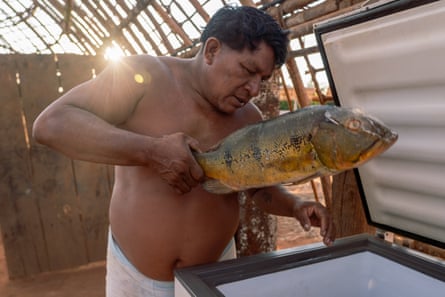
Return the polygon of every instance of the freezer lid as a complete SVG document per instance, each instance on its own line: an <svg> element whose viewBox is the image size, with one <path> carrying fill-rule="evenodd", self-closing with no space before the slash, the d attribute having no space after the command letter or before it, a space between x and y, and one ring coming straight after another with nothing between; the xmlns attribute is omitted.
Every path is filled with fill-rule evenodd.
<svg viewBox="0 0 445 297"><path fill-rule="evenodd" d="M399 139L388 151L355 170L368 221L371 225L445 248L445 1L390 1L386 0L360 9L347 15L316 24L314 30L336 105L359 108L373 115L399 133Z"/></svg>

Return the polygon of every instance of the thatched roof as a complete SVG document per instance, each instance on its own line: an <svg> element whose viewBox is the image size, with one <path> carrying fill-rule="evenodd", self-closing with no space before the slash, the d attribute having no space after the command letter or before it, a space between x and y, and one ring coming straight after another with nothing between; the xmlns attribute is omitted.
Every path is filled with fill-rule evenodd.
<svg viewBox="0 0 445 297"><path fill-rule="evenodd" d="M117 0L105 1L80 1L70 0L66 1L48 0L20 0L16 1L2 1L0 5L0 52L7 53L74 53L95 55L111 45L119 47L127 54L142 53L149 53L159 55L176 54L189 48L196 44L201 29L206 23L210 14L223 5L223 1L154 1L148 0L130 1Z"/></svg>
<svg viewBox="0 0 445 297"><path fill-rule="evenodd" d="M319 14L340 9L341 2L354 2L350 1L297 0L291 1L235 1L213 0L127 0L91 1L69 0L65 1L55 0L10 0L0 2L0 53L65 53L96 54L113 44L129 54L140 53L149 53L159 55L176 55L191 48L196 45L202 28L217 9L226 4L247 5L256 6L268 11L275 16L288 28L304 22L304 13L308 13L312 8L316 8Z"/></svg>
<svg viewBox="0 0 445 297"><path fill-rule="evenodd" d="M318 49L311 35L313 24L327 17L344 12L361 4L363 0L266 0L260 1L244 0L236 1L214 0L110 0L106 1L90 0L9 0L0 2L0 54L52 54L71 53L85 55L102 55L116 52L124 55L148 53L154 55L166 55L190 57L195 54L199 45L199 36L210 17L217 9L227 4L255 6L266 11L276 18L283 27L290 30L291 51L285 71L289 71L290 80L285 85L293 85L298 97L304 97L303 85L309 84L315 87L318 95L322 96L321 88L317 78L319 73L323 73L323 66L311 57L318 54Z"/></svg>

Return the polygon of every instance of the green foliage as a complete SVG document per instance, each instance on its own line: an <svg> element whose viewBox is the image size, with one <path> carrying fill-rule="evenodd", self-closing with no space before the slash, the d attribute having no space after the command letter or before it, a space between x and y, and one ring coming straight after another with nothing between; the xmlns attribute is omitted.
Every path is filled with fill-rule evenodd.
<svg viewBox="0 0 445 297"><path fill-rule="evenodd" d="M292 108L289 108L289 106L288 101L282 100L280 100L279 105L279 109L282 110L293 110L293 108L294 101L291 101L292 106L291 106Z"/></svg>

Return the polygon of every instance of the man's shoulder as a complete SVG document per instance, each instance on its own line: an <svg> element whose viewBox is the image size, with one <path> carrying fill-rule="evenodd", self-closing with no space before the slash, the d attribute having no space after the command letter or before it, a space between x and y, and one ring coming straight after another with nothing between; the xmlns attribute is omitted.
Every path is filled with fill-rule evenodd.
<svg viewBox="0 0 445 297"><path fill-rule="evenodd" d="M146 54L142 55L137 55L127 56L121 59L117 66L118 67L125 72L132 73L137 73L141 75L145 78L144 82L150 82L152 86L154 85L160 87L165 83L171 81L173 78L172 70L174 67L171 61L165 57L159 57Z"/></svg>
<svg viewBox="0 0 445 297"><path fill-rule="evenodd" d="M147 67L151 68L155 67L157 68L160 67L166 63L163 63L161 57L154 56L146 54L141 54L139 55L133 55L122 58L119 64L123 65L127 67L136 68L147 68Z"/></svg>

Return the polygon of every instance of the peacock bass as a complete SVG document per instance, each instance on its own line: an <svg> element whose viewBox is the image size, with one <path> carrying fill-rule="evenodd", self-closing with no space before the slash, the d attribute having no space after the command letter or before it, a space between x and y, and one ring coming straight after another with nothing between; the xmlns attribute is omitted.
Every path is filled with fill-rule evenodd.
<svg viewBox="0 0 445 297"><path fill-rule="evenodd" d="M195 154L196 159L203 169L207 178L203 183L203 188L212 193L223 194L284 183L302 183L319 176L332 175L358 166L380 154L394 144L398 137L397 133L393 131L376 119L357 110L335 106L323 105L303 108L272 119L247 126L236 131L225 138L211 151Z"/></svg>

